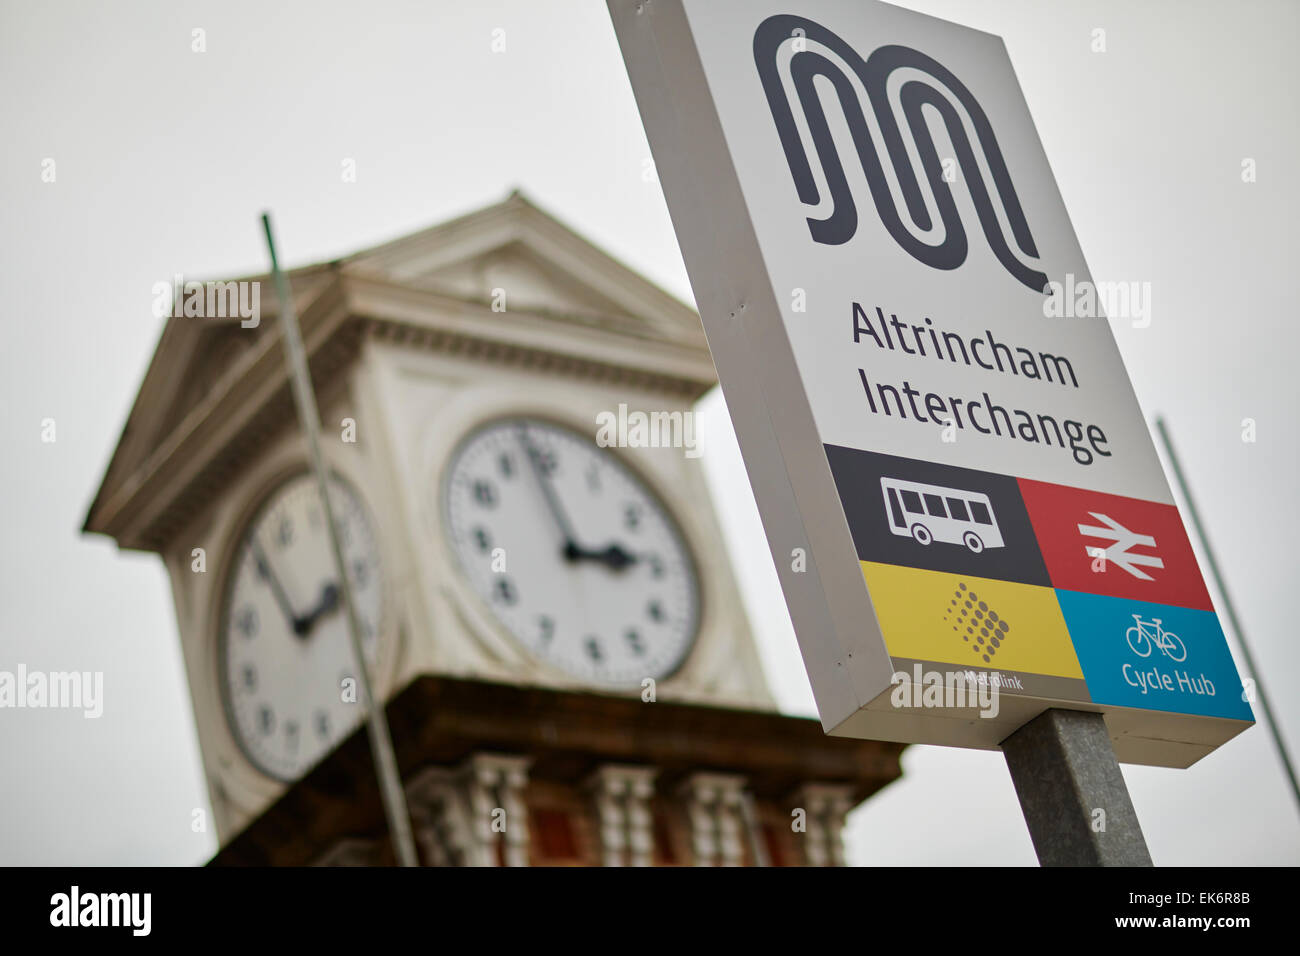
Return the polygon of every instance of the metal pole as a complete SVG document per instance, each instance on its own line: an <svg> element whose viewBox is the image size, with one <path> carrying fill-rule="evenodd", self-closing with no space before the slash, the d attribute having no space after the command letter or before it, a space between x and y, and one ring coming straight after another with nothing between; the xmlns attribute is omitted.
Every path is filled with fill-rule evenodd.
<svg viewBox="0 0 1300 956"><path fill-rule="evenodd" d="M1043 866L1152 866L1151 858L1101 714L1081 711L1049 709L1015 732L1001 744L1038 858Z"/></svg>
<svg viewBox="0 0 1300 956"><path fill-rule="evenodd" d="M324 511L329 541L339 580L340 595L346 615L351 646L367 710L367 728L382 800L397 861L402 866L419 866L411 826L384 707L373 692L369 671L360 637L360 629L350 584L337 532L319 440L319 416L296 315L293 308L288 280L279 267L269 215L265 213L261 217L271 261L271 270L279 306L279 320L288 360L292 390L306 437L311 461Z"/></svg>
<svg viewBox="0 0 1300 956"><path fill-rule="evenodd" d="M1263 711L1297 803L1300 808L1300 784L1281 735L1280 727L1271 707L1257 667L1205 530L1163 417L1157 417L1156 426L1184 500L1188 513L1213 577L1225 611L1255 685L1257 699Z"/></svg>

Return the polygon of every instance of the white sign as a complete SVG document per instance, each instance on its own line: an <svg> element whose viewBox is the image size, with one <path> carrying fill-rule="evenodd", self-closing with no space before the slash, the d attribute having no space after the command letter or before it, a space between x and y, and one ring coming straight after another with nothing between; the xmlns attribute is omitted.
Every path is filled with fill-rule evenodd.
<svg viewBox="0 0 1300 956"><path fill-rule="evenodd" d="M1104 712L1121 760L1185 767L1249 725L1253 718L1098 295L1089 273L1001 38L880 3L842 0L609 0L612 15L825 727L834 734L991 748L1049 706ZM936 674L936 699L955 683L1001 688L998 706L974 713L899 687ZM1139 290L1119 306L1149 319L1150 298ZM1185 647L1186 659L1169 656L1153 674L1150 648ZM1136 617L1151 641L1124 639Z"/></svg>

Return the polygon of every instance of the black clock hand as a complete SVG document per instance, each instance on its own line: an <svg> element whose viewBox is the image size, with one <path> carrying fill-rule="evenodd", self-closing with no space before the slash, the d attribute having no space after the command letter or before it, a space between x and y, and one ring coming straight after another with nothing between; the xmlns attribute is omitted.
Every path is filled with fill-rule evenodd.
<svg viewBox="0 0 1300 956"><path fill-rule="evenodd" d="M314 628L316 621L321 617L337 609L339 605L340 591L337 585L333 583L329 583L323 588L321 597L316 607L302 617L297 619L294 625L295 633L302 637L308 636Z"/></svg>
<svg viewBox="0 0 1300 956"><path fill-rule="evenodd" d="M595 550L584 548L578 543L571 524L548 477L542 468L539 452L529 439L525 425L520 424L518 428L519 441L529 460L534 477L543 494L550 512L564 539L561 553L568 562L590 560L605 564L611 570L619 571L638 561L637 557L616 544L612 544L603 549Z"/></svg>
<svg viewBox="0 0 1300 956"><path fill-rule="evenodd" d="M526 427L522 423L518 428L518 436L520 444L529 460L534 477L545 498L549 510L564 538L563 553L568 560L577 560L570 553L579 549L570 523L547 476L543 472L538 451L528 438Z"/></svg>
<svg viewBox="0 0 1300 956"><path fill-rule="evenodd" d="M281 610L292 629L297 633L301 620L295 613L284 589L255 536L250 543L256 561L258 574L267 582Z"/></svg>
<svg viewBox="0 0 1300 956"><path fill-rule="evenodd" d="M615 571L620 571L640 560L638 556L627 551L617 544L612 544L603 549L597 550L590 550L581 547L570 541L565 547L564 554L569 561L589 560L604 564L608 568Z"/></svg>

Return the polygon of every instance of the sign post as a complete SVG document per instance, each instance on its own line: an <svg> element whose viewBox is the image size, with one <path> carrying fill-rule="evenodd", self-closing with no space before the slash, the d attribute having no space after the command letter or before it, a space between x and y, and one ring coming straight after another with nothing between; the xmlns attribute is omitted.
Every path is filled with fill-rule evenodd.
<svg viewBox="0 0 1300 956"><path fill-rule="evenodd" d="M1253 716L1103 309L1109 290L1094 285L1001 38L882 3L833 0L607 0L826 733L1006 751L1030 824L1045 802L1023 775L1056 765L1050 788L1065 786L1064 772L1097 785L1070 814L1107 810L1106 832L1132 817L1124 855L1096 849L1067 854L1073 863L1147 859L1115 761L1186 768L1252 724Z"/></svg>
<svg viewBox="0 0 1300 956"><path fill-rule="evenodd" d="M1049 709L1004 740L1002 747L1037 856L1043 866L1152 866L1152 862L1102 715L1089 712Z"/></svg>

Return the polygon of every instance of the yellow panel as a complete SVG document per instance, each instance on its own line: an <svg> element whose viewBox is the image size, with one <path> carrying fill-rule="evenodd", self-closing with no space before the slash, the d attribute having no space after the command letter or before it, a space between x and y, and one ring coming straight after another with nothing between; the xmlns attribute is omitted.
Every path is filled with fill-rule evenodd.
<svg viewBox="0 0 1300 956"><path fill-rule="evenodd" d="M870 562L861 562L864 575L891 656L934 662L1082 679L1083 675L1053 588Z"/></svg>

